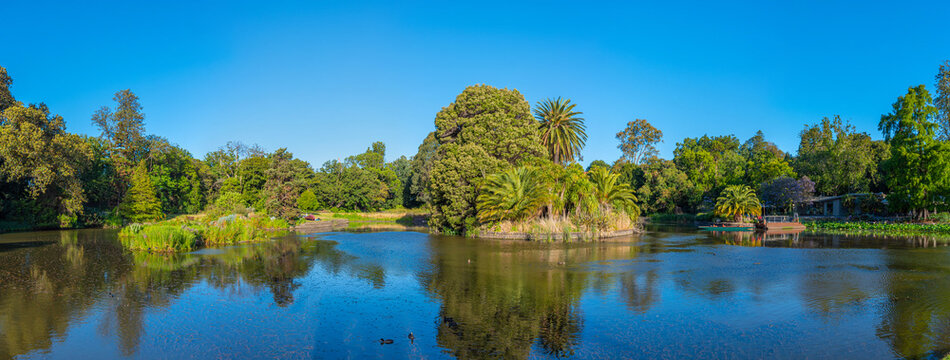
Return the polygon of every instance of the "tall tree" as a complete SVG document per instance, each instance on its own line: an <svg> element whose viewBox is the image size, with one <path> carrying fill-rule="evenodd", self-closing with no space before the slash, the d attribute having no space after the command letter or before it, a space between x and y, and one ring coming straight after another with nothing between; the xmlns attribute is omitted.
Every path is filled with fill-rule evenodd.
<svg viewBox="0 0 950 360"><path fill-rule="evenodd" d="M581 116L582 112L574 111L575 104L571 104L570 98L563 100L559 97L555 99L548 99L538 102L534 109L534 116L540 123L540 133L542 145L547 148L552 161L561 164L571 162L580 159L580 152L585 145L587 139L585 121Z"/></svg>
<svg viewBox="0 0 950 360"><path fill-rule="evenodd" d="M544 157L545 150L538 140L540 135L537 122L531 117L530 106L517 90L499 89L485 85L477 85L466 88L453 103L441 110L435 117L436 135L439 141L438 155L432 166L429 188L430 199L428 204L432 212L429 224L436 230L457 233L465 233L477 225L475 204L476 192L475 186L487 176L523 162Z"/></svg>
<svg viewBox="0 0 950 360"><path fill-rule="evenodd" d="M132 172L131 187L126 193L120 208L120 212L123 217L133 222L141 222L158 220L163 217L161 203L156 195L155 188L144 163L140 163Z"/></svg>
<svg viewBox="0 0 950 360"><path fill-rule="evenodd" d="M796 175L790 164L788 163L786 154L779 149L775 144L765 140L763 132L760 130L740 147L739 151L746 159L745 184L752 186L758 186L763 183L779 177L794 177Z"/></svg>
<svg viewBox="0 0 950 360"><path fill-rule="evenodd" d="M132 166L142 159L146 154L147 145L144 134L144 115L138 98L129 88L115 93L113 100L117 103L114 110L107 107L101 107L92 117L93 123L100 129L102 137L108 140L117 153Z"/></svg>
<svg viewBox="0 0 950 360"><path fill-rule="evenodd" d="M266 182L264 186L264 191L265 207L269 215L284 219L290 219L295 218L298 214L296 201L303 187L299 180L295 178L295 174L293 162L293 155L284 148L281 148L270 155L270 160L271 166L266 172Z"/></svg>
<svg viewBox="0 0 950 360"><path fill-rule="evenodd" d="M895 102L891 113L882 115L879 127L890 144L891 157L884 165L887 175L887 183L891 192L888 197L888 201L896 210L906 210L924 218L928 217L928 210L946 206L944 199L950 196L950 145L935 139L937 109L932 104L932 100L924 85L908 88L908 93Z"/></svg>
<svg viewBox="0 0 950 360"><path fill-rule="evenodd" d="M946 60L943 64L940 65L938 73L935 77L936 83L936 95L934 99L934 104L937 109L937 113L936 120L938 124L938 138L945 141L950 141L950 60Z"/></svg>
<svg viewBox="0 0 950 360"><path fill-rule="evenodd" d="M622 160L635 164L639 164L658 153L655 145L662 141L663 132L653 126L645 119L637 119L629 122L624 130L616 134L616 138L621 142L618 147L623 153Z"/></svg>

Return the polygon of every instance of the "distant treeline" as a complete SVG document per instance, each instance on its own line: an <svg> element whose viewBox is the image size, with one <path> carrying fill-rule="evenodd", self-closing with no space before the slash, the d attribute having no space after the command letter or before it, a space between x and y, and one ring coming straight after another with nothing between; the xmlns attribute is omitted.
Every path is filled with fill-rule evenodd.
<svg viewBox="0 0 950 360"><path fill-rule="evenodd" d="M53 114L44 103L26 105L16 100L10 91L12 80L0 66L0 228L46 228L112 225L157 220L169 215L213 211L224 213L252 211L290 220L300 211L339 210L363 211L426 206L432 213L431 225L443 231L463 233L485 224L546 218L568 218L573 225L600 226L617 212L631 216L647 213L705 212L714 210L721 193L729 186L744 186L756 190L764 205L787 210L814 194L835 195L859 192L886 192L890 210L926 216L928 212L947 210L950 179L950 61L940 66L933 98L924 85L912 87L893 104L893 111L882 116L878 128L885 140L874 140L835 115L803 128L797 155L783 152L760 133L743 142L733 135L690 137L677 143L672 161L659 158L655 147L663 133L643 118L632 121L616 136L624 156L614 162L594 161L585 170L576 164L587 138L581 114L569 100L544 100L533 109L516 90L498 89L484 85L471 86L435 116L435 127L412 158L400 157L387 163L384 143L372 143L364 153L329 162L316 169L283 148L271 151L233 141L199 159L166 139L146 132L145 116L136 95L128 89L115 93L113 107L103 107L91 115L100 136L85 136L66 132L64 118Z"/></svg>

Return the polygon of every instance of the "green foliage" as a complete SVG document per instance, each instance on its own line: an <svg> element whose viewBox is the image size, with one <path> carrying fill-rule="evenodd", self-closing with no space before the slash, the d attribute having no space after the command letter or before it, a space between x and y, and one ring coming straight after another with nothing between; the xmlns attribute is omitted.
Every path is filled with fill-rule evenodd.
<svg viewBox="0 0 950 360"><path fill-rule="evenodd" d="M101 130L101 138L105 139L116 152L113 156L118 157L123 167L132 167L145 157L148 145L144 135L144 115L138 98L129 88L115 93L113 100L117 103L114 110L107 107L102 107L92 116L92 121Z"/></svg>
<svg viewBox="0 0 950 360"><path fill-rule="evenodd" d="M143 222L159 220L164 217L161 207L161 204L155 194L155 189L144 163L142 163L134 169L131 181L131 188L127 191L120 208L120 212L122 216L132 222Z"/></svg>
<svg viewBox="0 0 950 360"><path fill-rule="evenodd" d="M938 207L946 208L945 200L950 194L950 144L935 140L935 131L937 124L933 121L938 111L931 103L931 98L924 85L909 88L907 94L898 98L894 104L892 113L881 116L879 127L890 144L891 157L882 165L886 171L886 181L890 191L888 200L892 207L897 210L914 212L923 217L927 214L926 210Z"/></svg>
<svg viewBox="0 0 950 360"><path fill-rule="evenodd" d="M624 212L629 215L632 220L639 217L640 212L639 208L636 204L637 199L631 190L628 183L619 182L619 174L614 173L603 167L596 167L590 171L588 175L593 186L593 190L592 195L601 207L601 211L619 210Z"/></svg>
<svg viewBox="0 0 950 360"><path fill-rule="evenodd" d="M286 220L297 217L298 213L296 201L302 189L305 185L301 179L295 176L295 165L293 161L293 155L284 148L281 148L270 155L270 160L271 166L266 172L267 179L264 188L265 209L269 215Z"/></svg>
<svg viewBox="0 0 950 360"><path fill-rule="evenodd" d="M764 140L764 135L762 131L758 131L756 134L740 147L739 152L746 159L745 176L744 183L751 186L755 186L779 177L797 177L791 166L786 159L786 155L774 144Z"/></svg>
<svg viewBox="0 0 950 360"><path fill-rule="evenodd" d="M573 110L576 104L571 104L570 99L563 100L559 97L555 99L548 99L538 102L534 110L534 115L540 124L540 140L542 145L548 149L548 153L553 162L560 164L572 162L580 158L580 152L586 143L587 137L585 130L584 119L580 117L582 113Z"/></svg>
<svg viewBox="0 0 950 360"><path fill-rule="evenodd" d="M745 185L733 185L725 188L721 193L717 200L716 207L716 213L719 215L733 218L737 222L742 220L742 217L746 215L761 215L761 206L757 197L752 189Z"/></svg>
<svg viewBox="0 0 950 360"><path fill-rule="evenodd" d="M439 143L434 132L430 132L419 147L416 155L414 155L411 161L411 174L410 179L406 186L408 193L406 197L406 207L413 207L428 203L430 199L428 188L431 175L431 170L434 163L438 158L438 149Z"/></svg>
<svg viewBox="0 0 950 360"><path fill-rule="evenodd" d="M155 140L150 147L148 155L144 162L149 166L149 174L156 190L156 194L161 202L163 211L170 213L195 213L204 207L206 191L203 187L199 170L203 164L199 161L193 158L189 152L162 140Z"/></svg>
<svg viewBox="0 0 950 360"><path fill-rule="evenodd" d="M469 86L457 97L455 102L444 108L437 115L435 121L436 129L435 133L439 143L437 157L432 166L429 185L429 207L432 211L430 225L437 230L454 233L464 233L475 228L476 220L475 202L477 193L475 188L485 177L534 158L544 157L546 151L539 142L538 123L532 118L529 105L517 90L499 89L485 85Z"/></svg>
<svg viewBox="0 0 950 360"><path fill-rule="evenodd" d="M297 199L297 205L300 210L309 211L315 211L320 209L319 201L314 193L311 189L306 189Z"/></svg>
<svg viewBox="0 0 950 360"><path fill-rule="evenodd" d="M494 222L506 220L512 220L516 221L538 215L541 207L546 199L547 193L538 170L534 168L522 166L489 176L481 187L477 202L478 219L482 222Z"/></svg>
<svg viewBox="0 0 950 360"><path fill-rule="evenodd" d="M629 122L624 130L616 134L616 138L621 142L618 147L623 153L622 160L634 164L639 164L652 157L656 156L657 152L655 145L662 141L663 133L658 129L654 127L645 119L636 119Z"/></svg>
<svg viewBox="0 0 950 360"><path fill-rule="evenodd" d="M623 181L630 184L634 188L642 211L649 214L664 213L676 213L694 210L700 203L703 193L690 180L686 173L678 169L672 161L653 158L641 165L627 164L620 165L617 170Z"/></svg>
<svg viewBox="0 0 950 360"><path fill-rule="evenodd" d="M167 252L183 252L195 250L198 246L196 233L180 225L167 224L142 226L138 224L133 224L120 231L119 236L120 240L124 246L131 250L138 251Z"/></svg>
<svg viewBox="0 0 950 360"><path fill-rule="evenodd" d="M839 195L858 192L881 191L883 180L879 171L879 164L890 156L889 144L885 142L872 140L868 133L857 133L852 125L842 122L841 117L836 115L833 119L823 118L820 123L806 126L800 134L801 141L798 150L798 156L794 162L795 169L801 175L807 176L816 183L815 188L817 193L828 195Z"/></svg>
<svg viewBox="0 0 950 360"><path fill-rule="evenodd" d="M219 195L214 204L215 209L224 213L239 213L246 212L240 193L230 191Z"/></svg>
<svg viewBox="0 0 950 360"><path fill-rule="evenodd" d="M857 221L853 222L823 221L817 221L815 222L805 222L804 224L808 229L823 230L833 230L858 232L865 231L911 233L935 233L950 234L950 224L910 223L870 222Z"/></svg>
<svg viewBox="0 0 950 360"><path fill-rule="evenodd" d="M82 214L86 196L79 176L91 159L93 153L81 136L66 133L63 117L52 115L44 104L25 107L18 105L8 106L0 115L0 207L0 215L10 218L17 218L33 223L58 223L58 215L73 217ZM14 197L8 201L1 200L4 192Z"/></svg>
<svg viewBox="0 0 950 360"><path fill-rule="evenodd" d="M937 110L936 121L938 125L938 138L944 141L950 141L950 60L946 60L943 64L940 65L938 74L935 77L936 96L934 98L933 103Z"/></svg>

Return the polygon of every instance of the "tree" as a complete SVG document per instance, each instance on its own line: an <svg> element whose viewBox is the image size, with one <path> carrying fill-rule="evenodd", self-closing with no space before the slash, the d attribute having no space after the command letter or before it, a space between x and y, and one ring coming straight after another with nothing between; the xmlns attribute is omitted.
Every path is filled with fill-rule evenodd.
<svg viewBox="0 0 950 360"><path fill-rule="evenodd" d="M549 156L555 163L562 164L580 159L580 152L586 143L587 137L585 130L584 119L580 117L582 113L573 110L576 104L571 104L570 99L563 100L559 97L555 99L548 99L538 102L534 110L534 115L540 124L541 144L548 149Z"/></svg>
<svg viewBox="0 0 950 360"><path fill-rule="evenodd" d="M815 183L805 176L797 180L793 178L783 176L764 183L761 185L759 193L762 195L762 202L764 206L769 207L787 212L793 212L795 208L807 202L812 198L815 187Z"/></svg>
<svg viewBox="0 0 950 360"><path fill-rule="evenodd" d="M478 218L482 223L487 223L508 220L518 221L538 216L542 205L546 199L547 193L537 169L526 167L519 167L486 177L477 200Z"/></svg>
<svg viewBox="0 0 950 360"><path fill-rule="evenodd" d="M672 161L655 158L651 158L641 165L625 164L621 165L618 171L624 181L631 184L639 201L639 205L642 211L649 214L660 213L678 213L692 209L701 201L702 194L692 183L687 175L678 169Z"/></svg>
<svg viewBox="0 0 950 360"><path fill-rule="evenodd" d="M935 76L936 84L936 95L933 102L938 111L936 121L938 124L938 138L945 141L950 141L950 60L946 60L943 64L940 65L938 74Z"/></svg>
<svg viewBox="0 0 950 360"><path fill-rule="evenodd" d="M815 192L826 195L840 195L857 192L882 191L883 180L879 171L879 165L890 156L889 143L882 141L875 141L866 133L858 133L852 125L844 121L837 115L830 119L826 117L816 124L806 125L800 134L800 142L797 158L793 161L793 165L798 174L808 177L815 182Z"/></svg>
<svg viewBox="0 0 950 360"><path fill-rule="evenodd" d="M899 210L906 210L924 218L929 216L927 209L934 209L938 206L946 206L945 200L950 194L950 145L935 139L935 132L937 125L934 121L938 110L932 105L932 100L924 85L908 88L908 93L898 98L891 113L882 115L879 127L890 144L891 156L883 165L886 171L886 182L891 192L888 197L889 204Z"/></svg>
<svg viewBox="0 0 950 360"><path fill-rule="evenodd" d="M13 190L12 194L16 200L30 199L31 203L18 206L17 212L28 211L22 216L32 222L48 222L50 217L61 215L72 217L82 214L86 197L79 176L83 170L90 162L92 154L88 145L80 136L66 133L62 116L52 115L45 104L25 106L16 105L10 106L0 114L0 182L10 182ZM42 213L49 213L49 216L37 216Z"/></svg>
<svg viewBox="0 0 950 360"><path fill-rule="evenodd" d="M629 122L624 130L616 134L616 138L621 142L618 147L623 153L622 159L633 164L639 164L658 153L655 145L662 141L663 133L658 129L654 127L645 119L637 119Z"/></svg>
<svg viewBox="0 0 950 360"><path fill-rule="evenodd" d="M317 198L312 189L306 189L297 199L297 205L299 209L306 211L315 211L319 210L319 202Z"/></svg>
<svg viewBox="0 0 950 360"><path fill-rule="evenodd" d="M757 186L762 183L782 176L791 177L797 176L794 171L786 159L787 155L783 152L773 143L765 141L763 132L760 129L756 134L740 147L739 153L746 158L745 184L752 186Z"/></svg>
<svg viewBox="0 0 950 360"><path fill-rule="evenodd" d="M637 199L631 190L628 184L619 181L619 175L611 172L606 167L596 167L589 171L588 175L593 186L593 196L602 208L608 211L619 210L628 214L631 218L635 218L639 216L639 209L636 204Z"/></svg>
<svg viewBox="0 0 950 360"><path fill-rule="evenodd" d="M299 180L295 178L295 174L293 160L293 154L288 152L286 148L280 148L270 155L270 162L271 166L266 171L266 180L263 191L265 209L269 215L282 219L289 220L297 217L298 213L296 201L300 193L303 186Z"/></svg>
<svg viewBox="0 0 950 360"><path fill-rule="evenodd" d="M674 157L673 161L677 168L686 173L691 182L703 193L715 197L721 189L728 185L735 185L744 183L746 169L748 162L746 158L739 153L740 145L738 138L732 135L712 137L705 135L700 138L687 138L678 144L674 152Z"/></svg>
<svg viewBox="0 0 950 360"><path fill-rule="evenodd" d="M115 93L113 100L117 103L114 110L107 107L102 107L92 116L92 121L101 130L101 136L109 141L112 146L125 161L134 165L145 156L146 144L144 134L144 115L141 111L142 107L139 103L139 98L129 88Z"/></svg>
<svg viewBox="0 0 950 360"><path fill-rule="evenodd" d="M130 188L126 193L120 208L120 212L123 217L133 222L142 222L158 220L164 217L162 210L161 203L155 193L155 189L153 185L147 169L144 163L141 163L133 169Z"/></svg>
<svg viewBox="0 0 950 360"><path fill-rule="evenodd" d="M475 204L477 194L475 185L491 174L497 173L531 159L544 157L545 151L539 141L538 124L531 115L529 105L517 90L499 89L485 85L469 86L457 97L455 102L444 108L437 115L435 121L437 138L439 142L437 159L433 163L430 173L429 192L430 198L428 204L431 210L430 225L434 230L454 233L464 233L474 228L477 224Z"/></svg>
<svg viewBox="0 0 950 360"><path fill-rule="evenodd" d="M722 216L731 217L737 222L741 221L744 215L761 215L761 205L753 190L749 186L743 185L732 185L726 187L721 193L717 200L716 209L716 213Z"/></svg>
<svg viewBox="0 0 950 360"><path fill-rule="evenodd" d="M434 132L430 132L418 148L417 154L412 157L411 166L411 174L409 183L406 185L409 195L406 200L408 204L407 207L412 207L428 203L431 200L428 192L431 170L433 165L438 158L438 149L439 143Z"/></svg>
<svg viewBox="0 0 950 360"><path fill-rule="evenodd" d="M7 73L7 71L4 67L0 66L0 113L10 107L18 105L18 102L14 98L9 88L12 83L12 79Z"/></svg>

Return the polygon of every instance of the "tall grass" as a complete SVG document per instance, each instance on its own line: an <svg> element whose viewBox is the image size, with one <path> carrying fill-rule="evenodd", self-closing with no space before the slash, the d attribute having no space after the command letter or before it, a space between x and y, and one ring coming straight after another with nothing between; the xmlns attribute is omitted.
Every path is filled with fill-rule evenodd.
<svg viewBox="0 0 950 360"><path fill-rule="evenodd" d="M119 235L122 244L132 250L140 250L158 252L178 252L194 250L197 246L198 240L197 234L193 231L184 226L160 224L152 225L133 224L121 230Z"/></svg>
<svg viewBox="0 0 950 360"><path fill-rule="evenodd" d="M207 223L202 222L197 219L180 217L154 224L131 224L120 230L120 237L124 245L131 250L142 250L156 252L178 252L191 251L200 246L221 246L241 243L265 241L276 235L273 230L284 230L290 228L285 220L257 217L247 218L235 216L226 216Z"/></svg>

